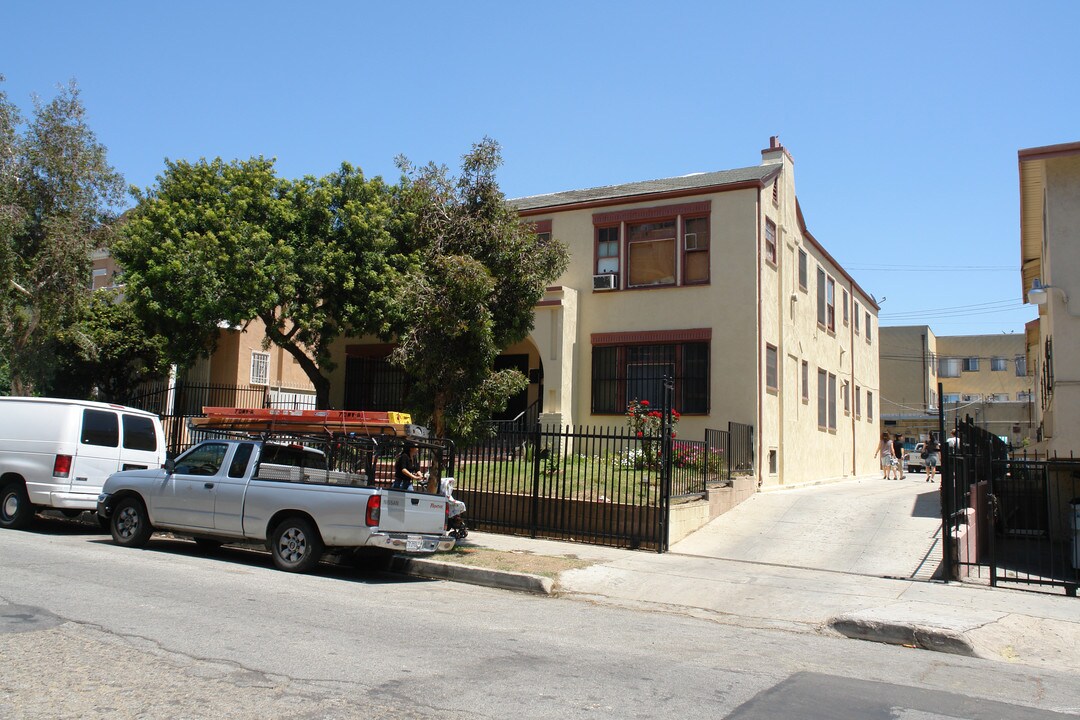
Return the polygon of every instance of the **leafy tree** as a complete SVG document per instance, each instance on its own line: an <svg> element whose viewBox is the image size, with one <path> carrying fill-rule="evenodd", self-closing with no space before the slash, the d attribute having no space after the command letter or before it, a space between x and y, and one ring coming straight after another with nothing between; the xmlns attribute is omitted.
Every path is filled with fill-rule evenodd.
<svg viewBox="0 0 1080 720"><path fill-rule="evenodd" d="M317 407L328 408L330 381L323 373L332 369L328 346L345 330L386 334L393 320L391 309L396 265L406 262L403 256L394 254L390 189L378 178L369 180L349 164L320 179L283 180L276 177L272 160L253 158L247 161L166 162L166 171L146 193L134 191L139 202L113 252L125 269L126 290L139 309L169 340L169 355L183 366L212 351L221 326L245 327L256 318L264 323L268 341L281 347L297 361L316 389Z"/></svg>
<svg viewBox="0 0 1080 720"><path fill-rule="evenodd" d="M12 392L26 396L47 385L55 369L54 339L71 323L88 292L92 251L109 243L108 228L123 192L123 179L107 162L106 151L85 122L85 110L73 81L48 103L35 100L35 113L23 132L18 131L23 118L0 90L0 279L0 353L7 362Z"/></svg>
<svg viewBox="0 0 1080 720"><path fill-rule="evenodd" d="M114 401L127 401L142 382L165 378L169 369L165 338L159 335L148 335L145 324L137 316L130 302L119 298L110 290L98 290L93 293L81 310L77 322L60 333L57 338L58 372L52 383L50 391L53 396Z"/></svg>
<svg viewBox="0 0 1080 720"><path fill-rule="evenodd" d="M528 379L517 370L493 371L494 360L503 349L524 339L532 328L536 303L541 300L546 287L564 271L568 258L566 247L556 240L536 235L534 228L521 222L516 210L507 203L494 176L502 161L498 143L486 137L463 158L461 177L452 179L445 167L429 165L417 171L403 158L398 161L403 173L397 207L406 229L405 246L417 254L418 263L403 288L404 314L392 360L411 376L411 407L429 416L435 433L466 440L479 436L492 413L505 408L507 399L527 386Z"/></svg>

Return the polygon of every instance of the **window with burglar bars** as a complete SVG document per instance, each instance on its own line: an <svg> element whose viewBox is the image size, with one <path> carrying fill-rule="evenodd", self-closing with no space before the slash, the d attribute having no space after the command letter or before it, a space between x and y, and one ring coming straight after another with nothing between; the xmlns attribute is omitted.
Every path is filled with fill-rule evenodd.
<svg viewBox="0 0 1080 720"><path fill-rule="evenodd" d="M631 400L648 400L653 407L659 408L663 401L663 380L666 375L674 379L674 409L684 414L708 414L709 348L708 342L678 344L594 346L592 357L592 412L596 414L622 414Z"/></svg>
<svg viewBox="0 0 1080 720"><path fill-rule="evenodd" d="M255 385L267 385L269 377L270 354L266 352L252 351L251 355L250 378L250 384Z"/></svg>

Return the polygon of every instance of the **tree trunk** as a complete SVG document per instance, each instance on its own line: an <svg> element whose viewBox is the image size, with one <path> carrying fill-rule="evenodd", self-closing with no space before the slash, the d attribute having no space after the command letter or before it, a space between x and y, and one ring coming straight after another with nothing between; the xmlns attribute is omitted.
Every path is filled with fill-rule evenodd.
<svg viewBox="0 0 1080 720"><path fill-rule="evenodd" d="M287 339L275 326L273 316L259 315L265 326L267 337L276 345L282 348L296 360L314 387L316 394L316 409L322 410L330 409L330 380L322 374L320 368L301 346Z"/></svg>
<svg viewBox="0 0 1080 720"><path fill-rule="evenodd" d="M430 429L434 437L439 438L445 437L445 416L446 398L443 393L437 393L433 403L432 422L433 427ZM428 491L436 494L439 490L439 483L441 472L441 468L432 468L440 472L429 471Z"/></svg>

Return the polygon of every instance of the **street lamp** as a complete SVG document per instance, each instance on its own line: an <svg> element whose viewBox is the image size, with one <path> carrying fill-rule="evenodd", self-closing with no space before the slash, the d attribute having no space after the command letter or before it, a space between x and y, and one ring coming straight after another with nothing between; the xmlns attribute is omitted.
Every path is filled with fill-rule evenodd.
<svg viewBox="0 0 1080 720"><path fill-rule="evenodd" d="M1069 297L1065 290L1061 287L1049 284L1044 285L1039 278L1035 278L1027 294L1027 298L1029 303L1041 306L1047 304L1049 300L1049 290L1056 290L1061 293L1065 308L1069 315L1080 318L1080 314L1074 313L1071 309L1069 302Z"/></svg>

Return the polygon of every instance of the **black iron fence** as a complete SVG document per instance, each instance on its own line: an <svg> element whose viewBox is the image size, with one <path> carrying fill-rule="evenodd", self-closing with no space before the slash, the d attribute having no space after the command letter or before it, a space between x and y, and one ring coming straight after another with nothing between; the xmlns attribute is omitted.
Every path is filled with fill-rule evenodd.
<svg viewBox="0 0 1080 720"><path fill-rule="evenodd" d="M639 436L631 427L542 427L538 423L525 429L503 427L494 437L460 452L456 469L457 497L467 503L469 523L480 530L660 551L667 550L668 506L671 499L701 497L710 485L725 485L735 474L752 473L752 434L742 426L724 431L707 429L705 441L671 438L666 449L661 434Z"/></svg>
<svg viewBox="0 0 1080 720"><path fill-rule="evenodd" d="M663 550L666 543L665 483L659 436L637 437L629 428L545 427L537 425L526 431L505 431L492 440L459 453L455 497L467 504L470 525L482 530L633 548Z"/></svg>
<svg viewBox="0 0 1080 720"><path fill-rule="evenodd" d="M295 397L286 400L274 401L268 387L206 383L193 383L177 380L150 383L131 396L117 399L121 403L155 413L161 417L168 450L173 456L185 449L195 441L188 428L188 418L203 416L203 407L315 409L314 401L305 402Z"/></svg>
<svg viewBox="0 0 1080 720"><path fill-rule="evenodd" d="M996 436L979 428L968 418L956 424L956 442L943 444L942 503L950 546L947 551L948 576L983 580L994 586L1005 584L1050 589L1076 596L1080 578L1080 459L1069 458L1010 455L1008 446Z"/></svg>

